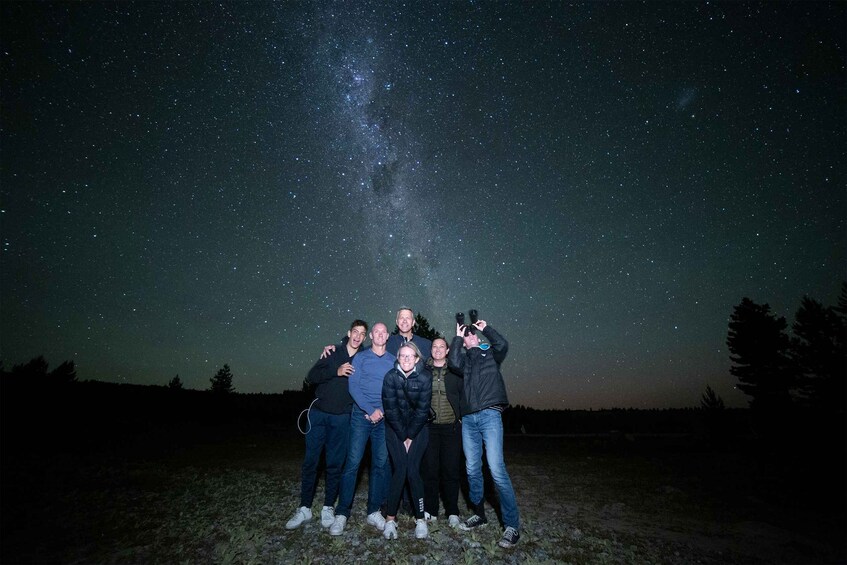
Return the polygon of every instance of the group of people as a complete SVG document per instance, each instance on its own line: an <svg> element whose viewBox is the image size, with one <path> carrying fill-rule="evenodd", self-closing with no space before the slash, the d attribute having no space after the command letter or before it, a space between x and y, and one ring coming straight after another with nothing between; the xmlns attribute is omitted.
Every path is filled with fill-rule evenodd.
<svg viewBox="0 0 847 565"><path fill-rule="evenodd" d="M321 523L333 536L342 536L351 513L359 467L369 441L371 453L366 522L381 531L386 539L397 539L397 515L407 486L411 496L411 510L415 518L415 538L428 538L428 522L436 520L441 499L449 526L467 531L486 526L482 464L483 449L500 501L504 530L498 545L504 548L514 547L519 539L519 515L515 494L504 462L502 410L509 404L500 367L508 351L508 342L482 319L466 325L457 320L456 335L449 345L442 337L431 341L414 333L414 311L405 307L396 312L398 333L390 335L385 323L375 323L368 334L368 323L354 319L340 347L327 346L322 356L309 372L306 380L316 386L316 398L309 412L310 429L306 435L306 452L302 468L300 505L285 527L291 530L312 519L311 509L316 490L318 462L325 451L326 477ZM461 521L458 504L463 450L465 458L472 514ZM364 347L365 337L370 336L370 347Z"/></svg>

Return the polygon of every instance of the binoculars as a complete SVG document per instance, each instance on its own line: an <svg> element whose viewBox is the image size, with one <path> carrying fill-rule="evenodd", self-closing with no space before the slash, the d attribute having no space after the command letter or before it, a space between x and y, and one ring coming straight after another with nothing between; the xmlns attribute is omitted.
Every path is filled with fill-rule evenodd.
<svg viewBox="0 0 847 565"><path fill-rule="evenodd" d="M465 316L464 312L460 312L456 313L456 321L459 326L465 326L465 335L474 334L476 333L476 328L473 326L479 319L477 310L473 309L468 311L468 315L470 320L470 324L465 325Z"/></svg>

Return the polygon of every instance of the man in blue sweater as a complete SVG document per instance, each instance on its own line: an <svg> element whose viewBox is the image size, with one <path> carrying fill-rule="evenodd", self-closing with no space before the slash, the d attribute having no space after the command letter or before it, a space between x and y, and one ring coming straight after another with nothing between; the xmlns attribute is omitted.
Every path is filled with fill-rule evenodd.
<svg viewBox="0 0 847 565"><path fill-rule="evenodd" d="M396 357L385 350L389 333L384 323L375 323L370 334L371 348L357 354L352 361L352 372L348 380L349 391L355 403L351 410L349 447L341 481L339 500L329 534L335 536L342 535L351 512L359 466L368 441L371 445L371 463L369 477L369 490L367 506L367 522L381 531L385 528L385 520L379 508L386 499L389 476L382 396L383 377L393 368Z"/></svg>

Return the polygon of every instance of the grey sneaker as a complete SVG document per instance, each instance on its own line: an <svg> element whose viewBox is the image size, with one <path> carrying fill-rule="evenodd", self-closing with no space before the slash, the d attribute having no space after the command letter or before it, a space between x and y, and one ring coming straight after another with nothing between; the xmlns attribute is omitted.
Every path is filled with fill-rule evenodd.
<svg viewBox="0 0 847 565"><path fill-rule="evenodd" d="M437 517L427 512L424 512L424 519L425 519L427 523L435 522L437 521Z"/></svg>
<svg viewBox="0 0 847 565"><path fill-rule="evenodd" d="M334 508L330 506L323 506L321 513L321 526L325 528L331 527L334 521L335 515Z"/></svg>
<svg viewBox="0 0 847 565"><path fill-rule="evenodd" d="M289 530L295 529L300 526L304 522L312 520L312 511L307 507L303 506L297 509L297 510L288 522L286 523L285 528Z"/></svg>
<svg viewBox="0 0 847 565"><path fill-rule="evenodd" d="M333 536L339 536L343 534L346 525L347 517L343 515L336 515L332 524L329 530L329 534Z"/></svg>
<svg viewBox="0 0 847 565"><path fill-rule="evenodd" d="M463 522L459 524L459 528L464 531L468 531L485 526L487 524L487 520L485 517L474 514Z"/></svg>
<svg viewBox="0 0 847 565"><path fill-rule="evenodd" d="M396 523L394 520L390 520L385 523L383 534L384 538L388 540L393 539L397 539L398 537Z"/></svg>
<svg viewBox="0 0 847 565"><path fill-rule="evenodd" d="M416 539L424 539L428 537L428 527L425 519L417 519L416 521L415 534Z"/></svg>
<svg viewBox="0 0 847 565"><path fill-rule="evenodd" d="M378 510L367 516L367 523L376 527L379 531L384 531L386 521L381 512Z"/></svg>
<svg viewBox="0 0 847 565"><path fill-rule="evenodd" d="M498 543L499 546L507 549L512 548L518 543L520 536L518 531L514 527L509 526L505 530L502 537Z"/></svg>
<svg viewBox="0 0 847 565"><path fill-rule="evenodd" d="M450 515L448 518L448 523L451 528L458 528L461 523L459 516L454 514L455 515Z"/></svg>

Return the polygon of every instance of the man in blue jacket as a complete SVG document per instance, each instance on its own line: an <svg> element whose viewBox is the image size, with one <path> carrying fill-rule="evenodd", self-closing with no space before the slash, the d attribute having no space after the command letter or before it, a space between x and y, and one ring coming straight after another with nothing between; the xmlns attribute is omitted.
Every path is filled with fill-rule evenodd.
<svg viewBox="0 0 847 565"><path fill-rule="evenodd" d="M501 509L505 530L498 544L504 548L514 547L519 539L519 514L514 490L503 457L503 438L502 411L509 404L500 366L508 351L508 342L482 319L473 324L465 326L457 323L457 335L453 339L448 356L449 367L463 378L464 404L462 408L462 439L469 484L470 496L474 514L458 526L465 531L483 527L487 522L483 506L484 488L481 458L484 446L489 468L500 499Z"/></svg>
<svg viewBox="0 0 847 565"><path fill-rule="evenodd" d="M404 306L397 311L396 322L398 333L390 335L386 346L388 352L396 356L400 347L406 343L411 342L415 344L423 356L428 357L433 343L428 339L412 332L416 325L414 313L412 309Z"/></svg>

